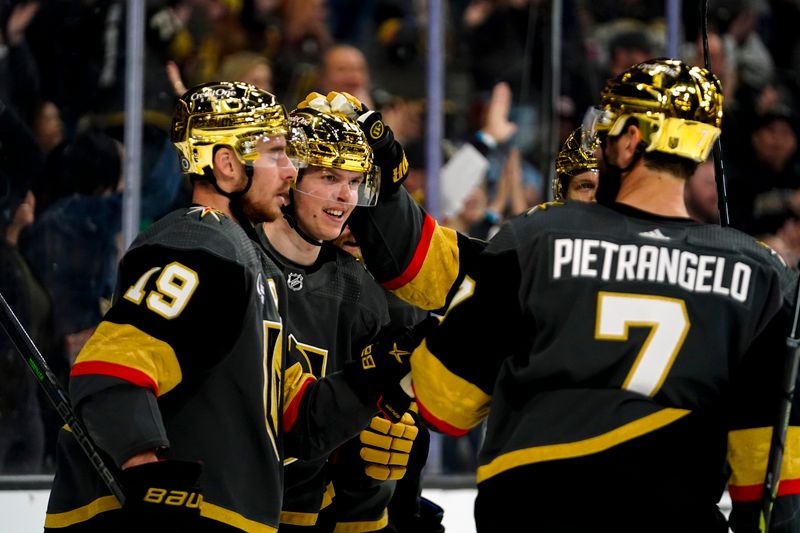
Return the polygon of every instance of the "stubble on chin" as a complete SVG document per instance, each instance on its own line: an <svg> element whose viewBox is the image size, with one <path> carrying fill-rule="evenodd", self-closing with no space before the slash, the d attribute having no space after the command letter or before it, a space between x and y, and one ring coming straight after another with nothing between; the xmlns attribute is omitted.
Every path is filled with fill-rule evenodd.
<svg viewBox="0 0 800 533"><path fill-rule="evenodd" d="M277 201L273 199L271 202L264 202L257 205L247 204L243 205L243 210L249 221L254 224L273 222L282 216L282 212Z"/></svg>

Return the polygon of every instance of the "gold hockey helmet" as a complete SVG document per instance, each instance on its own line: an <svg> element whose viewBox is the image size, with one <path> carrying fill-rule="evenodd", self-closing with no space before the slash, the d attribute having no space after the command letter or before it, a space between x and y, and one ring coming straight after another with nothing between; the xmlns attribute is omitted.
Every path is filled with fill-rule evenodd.
<svg viewBox="0 0 800 533"><path fill-rule="evenodd" d="M360 173L364 175L358 187L358 197L356 205L373 206L377 203L380 186L380 168L374 164L373 152L364 133L355 121L341 114L333 112L329 113L310 108L302 108L291 111L289 119L291 125L303 130L307 141L307 162L309 166L338 169Z"/></svg>
<svg viewBox="0 0 800 533"><path fill-rule="evenodd" d="M179 99L172 122L171 137L179 156L181 168L184 173L202 175L213 167L214 147L222 145L231 147L243 163L255 163L260 157L258 144L279 137L286 138L286 151L295 166L302 165L301 155L305 150L301 131L291 129L284 106L278 104L274 95L249 84L241 82L209 82L192 88Z"/></svg>
<svg viewBox="0 0 800 533"><path fill-rule="evenodd" d="M656 151L675 155L699 162L705 161L715 141L719 136L722 116L723 98L720 83L714 74L703 68L686 64L675 59L653 59L633 66L615 78L608 81L601 93L601 106L588 109L583 124L583 144L587 147L602 135L615 136L621 134L629 118L635 118L642 133L646 151Z"/></svg>
<svg viewBox="0 0 800 533"><path fill-rule="evenodd" d="M570 133L556 158L555 165L556 174L553 179L552 186L553 196L554 200L563 200L566 196L566 190L570 177L582 172L598 170L598 163L593 154L593 150L589 151L585 149L582 143L582 139L581 128L577 128Z"/></svg>

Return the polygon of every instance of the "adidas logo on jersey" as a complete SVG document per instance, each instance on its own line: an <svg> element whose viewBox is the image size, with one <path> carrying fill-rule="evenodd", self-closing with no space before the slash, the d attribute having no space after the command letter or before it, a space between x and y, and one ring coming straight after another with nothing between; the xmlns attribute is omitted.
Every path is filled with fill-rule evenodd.
<svg viewBox="0 0 800 533"><path fill-rule="evenodd" d="M655 240L667 241L671 240L671 238L663 234L660 229L656 228L656 229L649 231L639 233L639 236Z"/></svg>

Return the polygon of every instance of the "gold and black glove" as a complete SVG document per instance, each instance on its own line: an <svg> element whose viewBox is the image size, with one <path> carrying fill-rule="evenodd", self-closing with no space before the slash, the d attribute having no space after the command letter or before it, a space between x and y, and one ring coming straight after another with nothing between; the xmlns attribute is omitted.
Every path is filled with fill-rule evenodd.
<svg viewBox="0 0 800 533"><path fill-rule="evenodd" d="M344 365L344 375L356 393L366 402L375 402L378 408L388 420L399 422L411 403L410 387L403 388L401 383L411 370L409 360L413 351L422 341L425 335L439 323L437 318L430 316L416 326L396 331L392 329L386 329L380 333L374 342L363 349L358 359Z"/></svg>
<svg viewBox="0 0 800 533"><path fill-rule="evenodd" d="M200 509L203 501L202 494L198 481L202 468L201 463L175 460L166 460L129 467L121 472L121 478L126 498L124 509L129 523L136 531L143 531L147 528L160 527L173 531L189 531L200 519Z"/></svg>
<svg viewBox="0 0 800 533"><path fill-rule="evenodd" d="M370 478L382 481L391 480L399 480L405 475L413 445L419 430L415 423L415 419L405 412L399 422L393 423L381 417L375 417L371 420L370 425L359 433L359 440L361 444L360 455L364 462L364 472Z"/></svg>

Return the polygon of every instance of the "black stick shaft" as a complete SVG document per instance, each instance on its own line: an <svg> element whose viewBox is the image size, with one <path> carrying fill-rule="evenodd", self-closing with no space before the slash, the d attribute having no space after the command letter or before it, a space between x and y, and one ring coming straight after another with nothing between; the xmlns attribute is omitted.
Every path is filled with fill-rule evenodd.
<svg viewBox="0 0 800 533"><path fill-rule="evenodd" d="M50 369L47 363L16 316L4 297L0 293L0 322L16 347L18 352L43 389L49 400L69 428L97 472L108 487L112 494L119 500L120 504L124 504L125 497L119 482L97 451L82 423L78 420L72 408L66 393Z"/></svg>
<svg viewBox="0 0 800 533"><path fill-rule="evenodd" d="M781 401L778 417L773 429L762 497L759 528L762 533L770 532L772 511L778 493L780 474L794 395L800 357L800 337L798 333L800 326L800 280L798 278L792 327L786 340L787 350L781 393Z"/></svg>
<svg viewBox="0 0 800 533"><path fill-rule="evenodd" d="M715 179L717 187L717 200L721 226L726 227L730 226L730 220L727 197L727 185L723 166L721 141L719 137L715 142L713 149L713 156L715 172ZM710 60L709 53L707 21L708 17L708 0L703 0L700 4L700 17L703 47L704 63L705 68L710 71Z"/></svg>

